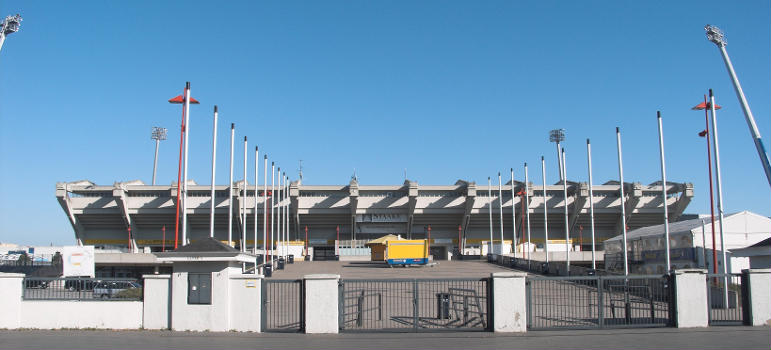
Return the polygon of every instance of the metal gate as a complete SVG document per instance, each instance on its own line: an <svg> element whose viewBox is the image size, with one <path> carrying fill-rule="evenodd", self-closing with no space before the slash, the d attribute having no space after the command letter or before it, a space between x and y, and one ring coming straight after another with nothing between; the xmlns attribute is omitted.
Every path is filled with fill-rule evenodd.
<svg viewBox="0 0 771 350"><path fill-rule="evenodd" d="M262 320L263 330L267 332L301 332L304 328L304 310L303 295L304 291L303 280L269 280L263 279L262 292L263 307L262 312Z"/></svg>
<svg viewBox="0 0 771 350"><path fill-rule="evenodd" d="M673 325L673 314L674 286L669 276L629 275L631 276L591 276L551 277L537 276L527 277L526 287L527 307L527 325L529 329L545 329L566 328L575 329L621 327L660 327Z"/></svg>
<svg viewBox="0 0 771 350"><path fill-rule="evenodd" d="M744 317L743 293L745 284L741 274L707 274L707 292L709 325L742 325Z"/></svg>
<svg viewBox="0 0 771 350"><path fill-rule="evenodd" d="M384 280L342 280L340 284L339 327L342 332L368 331L424 332L431 331L484 331L490 328L489 316L490 304L489 279L406 279Z"/></svg>

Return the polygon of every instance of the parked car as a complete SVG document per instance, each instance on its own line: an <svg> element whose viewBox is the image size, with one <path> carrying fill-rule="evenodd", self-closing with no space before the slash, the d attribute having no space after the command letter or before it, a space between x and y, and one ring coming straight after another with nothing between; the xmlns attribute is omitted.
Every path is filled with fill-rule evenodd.
<svg viewBox="0 0 771 350"><path fill-rule="evenodd" d="M103 299L120 297L120 295L125 295L127 291L137 290L141 290L142 286L136 282L130 281L100 281L94 285L93 290L93 297L96 298L103 298Z"/></svg>
<svg viewBox="0 0 771 350"><path fill-rule="evenodd" d="M29 289L36 288L40 289L44 289L48 288L49 284L50 281L33 278L29 279L24 279L25 288Z"/></svg>
<svg viewBox="0 0 771 350"><path fill-rule="evenodd" d="M73 291L93 290L98 281L85 277L83 278L73 279L69 279L65 280L64 286L66 290Z"/></svg>

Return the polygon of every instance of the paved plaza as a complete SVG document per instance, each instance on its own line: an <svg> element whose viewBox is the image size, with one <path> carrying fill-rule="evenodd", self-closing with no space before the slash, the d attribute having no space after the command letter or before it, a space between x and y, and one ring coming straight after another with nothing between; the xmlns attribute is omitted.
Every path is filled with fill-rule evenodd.
<svg viewBox="0 0 771 350"><path fill-rule="evenodd" d="M381 333L322 335L288 334L210 333L158 331L103 331L81 330L43 331L0 331L0 350L21 349L117 349L239 349L355 349L359 350L408 349L588 349L769 349L771 345L771 327L711 327L696 329L677 329L671 328L574 331L534 331L519 335L487 333L401 333L397 334Z"/></svg>
<svg viewBox="0 0 771 350"><path fill-rule="evenodd" d="M499 272L515 271L515 270L488 263L482 259L473 261L437 261L433 264L426 266L396 267L390 267L384 262L358 261L327 261L297 262L293 264L287 264L285 270L274 270L273 279L301 279L304 275L313 274L338 274L344 279L380 279L419 278L481 278L490 277L490 273Z"/></svg>

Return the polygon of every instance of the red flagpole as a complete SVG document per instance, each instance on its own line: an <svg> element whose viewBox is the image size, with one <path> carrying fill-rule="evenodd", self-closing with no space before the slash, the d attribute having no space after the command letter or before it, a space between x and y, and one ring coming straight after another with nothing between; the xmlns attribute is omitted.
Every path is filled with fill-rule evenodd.
<svg viewBox="0 0 771 350"><path fill-rule="evenodd" d="M131 245L131 227L130 224L127 228L128 234L128 248L131 253L132 248Z"/></svg>
<svg viewBox="0 0 771 350"><path fill-rule="evenodd" d="M165 225L163 225L162 230L162 252L165 252L165 238L166 230Z"/></svg>
<svg viewBox="0 0 771 350"><path fill-rule="evenodd" d="M183 106L182 111L182 119L181 123L180 144L179 159L178 170L177 192L176 201L176 207L175 230L175 238L174 249L176 250L178 247L179 225L179 217L181 189L181 178L182 166L183 148L185 128L186 128L185 121L185 110ZM186 96L187 92L187 86L184 91L182 96Z"/></svg>

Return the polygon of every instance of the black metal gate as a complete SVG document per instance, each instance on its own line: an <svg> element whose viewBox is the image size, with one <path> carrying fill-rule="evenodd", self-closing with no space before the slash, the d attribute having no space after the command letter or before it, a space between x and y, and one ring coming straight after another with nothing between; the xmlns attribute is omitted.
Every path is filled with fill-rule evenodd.
<svg viewBox="0 0 771 350"><path fill-rule="evenodd" d="M742 279L744 276L740 274L707 274L707 291L708 309L709 325L742 325L744 317L743 292L744 281Z"/></svg>
<svg viewBox="0 0 771 350"><path fill-rule="evenodd" d="M448 330L453 331L484 331L489 329L490 289L489 279L406 279L384 280L344 280L340 282L339 328L342 332L361 331L374 331L419 332Z"/></svg>
<svg viewBox="0 0 771 350"><path fill-rule="evenodd" d="M269 280L263 279L262 292L263 307L262 312L262 320L263 330L267 332L301 332L304 328L304 291L303 280Z"/></svg>
<svg viewBox="0 0 771 350"><path fill-rule="evenodd" d="M585 276L555 277L533 276L527 278L526 286L527 306L527 325L529 329L545 329L566 328L575 329L621 327L660 327L673 325L673 313L674 287L670 276L653 276L631 275L627 276Z"/></svg>

